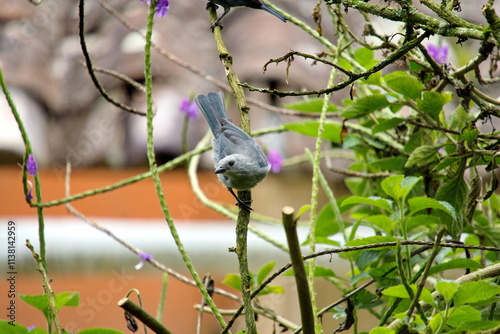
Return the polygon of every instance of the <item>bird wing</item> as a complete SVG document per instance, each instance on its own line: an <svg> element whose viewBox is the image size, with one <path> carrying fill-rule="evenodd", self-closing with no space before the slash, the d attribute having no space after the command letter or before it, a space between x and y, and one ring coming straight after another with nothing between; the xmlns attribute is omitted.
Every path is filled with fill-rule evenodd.
<svg viewBox="0 0 500 334"><path fill-rule="evenodd" d="M240 154L248 157L255 161L257 161L260 167L265 167L267 164L267 160L261 149L254 140L254 139L241 129L230 122L226 119L221 119L220 122L222 126L221 131L222 135L218 138L219 146L219 158L222 159L227 156L233 154Z"/></svg>

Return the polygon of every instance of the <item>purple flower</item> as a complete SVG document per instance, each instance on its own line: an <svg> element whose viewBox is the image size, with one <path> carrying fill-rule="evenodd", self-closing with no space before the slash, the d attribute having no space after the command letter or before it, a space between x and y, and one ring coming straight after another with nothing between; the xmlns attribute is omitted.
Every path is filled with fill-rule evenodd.
<svg viewBox="0 0 500 334"><path fill-rule="evenodd" d="M36 162L35 159L32 154L29 154L28 157L26 164L27 171L29 175L34 175L37 173L38 167Z"/></svg>
<svg viewBox="0 0 500 334"><path fill-rule="evenodd" d="M186 98L182 100L180 108L180 111L184 113L191 119L196 119L198 115L198 108L195 102Z"/></svg>
<svg viewBox="0 0 500 334"><path fill-rule="evenodd" d="M155 14L159 17L163 17L168 13L169 5L169 1L167 0L158 0L156 1ZM146 0L147 5L150 6L151 6L152 0ZM141 0L141 2L144 2L144 0Z"/></svg>
<svg viewBox="0 0 500 334"><path fill-rule="evenodd" d="M439 64L447 63L448 59L448 46L437 46L433 44L429 44L427 47L427 51L432 58Z"/></svg>
<svg viewBox="0 0 500 334"><path fill-rule="evenodd" d="M30 332L36 328L36 326L34 325L30 326L27 327L28 332Z"/></svg>
<svg viewBox="0 0 500 334"><path fill-rule="evenodd" d="M269 150L267 157L268 162L271 164L271 172L275 173L276 174L280 172L282 170L283 166L283 158L279 152L275 150Z"/></svg>
<svg viewBox="0 0 500 334"><path fill-rule="evenodd" d="M142 268L146 262L153 259L153 255L146 253L139 253L138 256L140 257L140 261L135 267L136 270L138 270Z"/></svg>

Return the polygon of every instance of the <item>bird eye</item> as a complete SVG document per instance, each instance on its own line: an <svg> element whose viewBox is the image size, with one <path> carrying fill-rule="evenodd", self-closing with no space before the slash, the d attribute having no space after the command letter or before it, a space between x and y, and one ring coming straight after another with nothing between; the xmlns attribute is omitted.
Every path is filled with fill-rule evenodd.
<svg viewBox="0 0 500 334"><path fill-rule="evenodd" d="M229 166L233 166L235 162L234 160L230 160L228 163Z"/></svg>

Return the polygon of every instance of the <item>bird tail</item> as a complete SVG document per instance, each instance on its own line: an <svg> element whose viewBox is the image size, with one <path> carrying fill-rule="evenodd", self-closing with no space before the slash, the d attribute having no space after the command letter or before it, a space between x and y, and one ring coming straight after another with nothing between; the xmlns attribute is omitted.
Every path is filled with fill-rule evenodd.
<svg viewBox="0 0 500 334"><path fill-rule="evenodd" d="M224 94L221 92L216 93L212 92L207 95L198 95L195 100L200 109L204 115L215 138L219 136L220 132L221 124L220 119L227 119L226 111L224 105Z"/></svg>
<svg viewBox="0 0 500 334"><path fill-rule="evenodd" d="M276 10L264 4L263 3L261 9L266 11L271 14L277 17L284 22L288 21L287 20L283 15Z"/></svg>

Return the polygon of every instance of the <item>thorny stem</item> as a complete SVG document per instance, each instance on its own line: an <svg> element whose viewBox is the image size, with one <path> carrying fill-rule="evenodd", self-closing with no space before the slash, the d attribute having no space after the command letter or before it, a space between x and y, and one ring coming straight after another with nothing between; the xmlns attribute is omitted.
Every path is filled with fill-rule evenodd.
<svg viewBox="0 0 500 334"><path fill-rule="evenodd" d="M3 76L2 70L0 67L0 85L5 96L10 109L16 121L24 143L25 151L23 165L22 178L25 196L28 194L28 186L26 164L29 154L33 154L30 141L23 122L15 104L11 96ZM42 206L37 208L38 224L38 233L40 248L40 254L41 262L46 273L48 270L46 259L45 227L45 223L43 210ZM41 187L39 176L38 172L34 175L36 199L37 203L42 202ZM26 199L30 205L34 205L32 201L26 197Z"/></svg>
<svg viewBox="0 0 500 334"><path fill-rule="evenodd" d="M225 327L226 325L224 320L208 293L200 277L195 269L189 256L179 236L165 200L155 156L153 134L153 107L151 61L151 41L152 35L156 1L153 1L149 8L144 59L145 65L145 81L146 91L147 113L147 155L150 169L152 173L152 177L161 207L163 213L173 238L185 264L193 278L199 290L205 298L206 302L212 310L221 327Z"/></svg>
<svg viewBox="0 0 500 334"><path fill-rule="evenodd" d="M50 334L52 331L52 323L55 327L56 333L61 334L63 333L62 329L60 325L57 313L57 308L54 293L50 285L50 280L47 275L47 271L45 270L43 262L43 258L38 254L35 251L29 240L26 240L26 245L32 254L38 266L37 271L39 271L42 276L42 285L44 290L44 294L47 296L48 302L48 310L49 316L48 323L49 327L48 330Z"/></svg>

